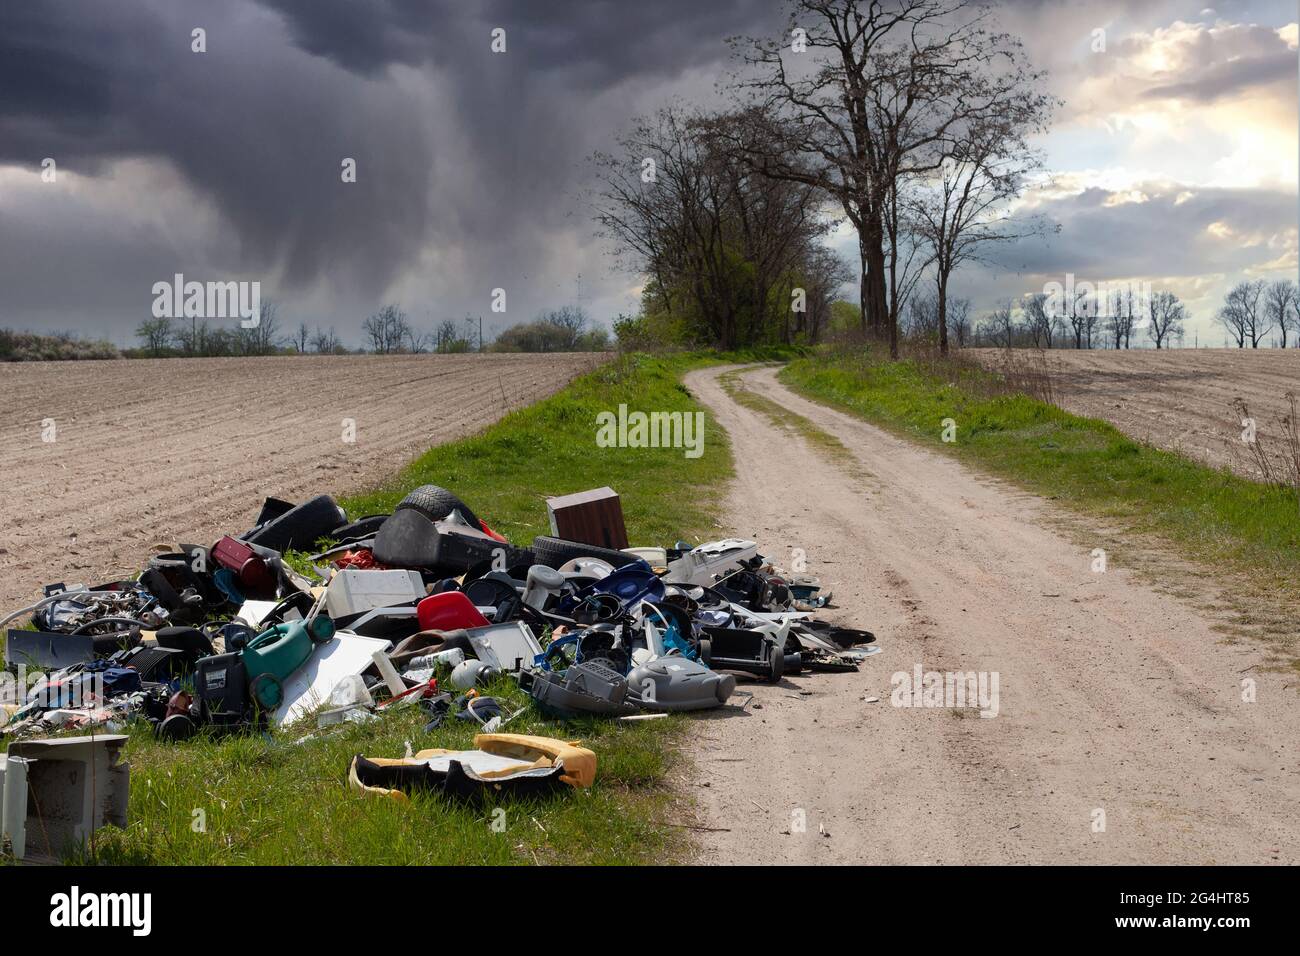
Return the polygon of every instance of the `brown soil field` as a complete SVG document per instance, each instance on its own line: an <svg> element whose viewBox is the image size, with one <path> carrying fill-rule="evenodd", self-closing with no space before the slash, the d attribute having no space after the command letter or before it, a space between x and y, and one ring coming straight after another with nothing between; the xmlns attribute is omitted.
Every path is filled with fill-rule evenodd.
<svg viewBox="0 0 1300 956"><path fill-rule="evenodd" d="M1256 424L1256 437L1260 447L1281 467L1283 455L1281 420L1290 413L1286 393L1300 390L1300 349L1188 349L1144 350L1055 350L1039 353L1018 349L1013 360L1021 367L1040 367L1050 374L1054 402L1070 412L1108 421L1133 438L1214 466L1226 466L1245 477L1261 478L1242 436L1241 416L1233 409L1234 398L1244 399ZM972 351L986 365L997 368L1005 363L1005 353L991 348Z"/></svg>
<svg viewBox="0 0 1300 956"><path fill-rule="evenodd" d="M180 540L208 544L224 533L247 531L267 495L296 501L321 493L339 494L362 489L392 474L428 447L477 432L509 411L543 398L605 359L601 354L487 354L434 356L295 356L231 359L180 359L21 363L0 366L0 431L5 493L0 500L0 609L11 610L38 599L40 586L52 582L93 585L137 573L150 554ZM344 442L345 418L355 422L355 442Z"/></svg>

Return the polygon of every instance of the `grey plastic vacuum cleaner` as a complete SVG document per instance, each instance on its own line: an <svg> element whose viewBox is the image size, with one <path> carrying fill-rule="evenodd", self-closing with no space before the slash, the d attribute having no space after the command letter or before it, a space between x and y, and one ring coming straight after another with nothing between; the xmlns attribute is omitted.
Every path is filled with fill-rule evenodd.
<svg viewBox="0 0 1300 956"><path fill-rule="evenodd" d="M654 659L633 669L627 676L628 697L644 710L669 712L705 709L716 707L726 702L735 690L736 682L734 675L715 672L706 666L681 656L672 655Z"/></svg>

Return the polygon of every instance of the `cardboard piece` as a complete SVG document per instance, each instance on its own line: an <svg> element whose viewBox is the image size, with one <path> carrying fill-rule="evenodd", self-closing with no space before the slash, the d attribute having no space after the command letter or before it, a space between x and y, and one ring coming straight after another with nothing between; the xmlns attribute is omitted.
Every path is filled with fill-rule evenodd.
<svg viewBox="0 0 1300 956"><path fill-rule="evenodd" d="M328 704L334 687L347 676L359 675L371 666L373 654L377 651L388 651L393 646L389 640L365 637L346 631L338 631L330 641L316 646L307 661L283 683L283 700L270 719L277 725L291 723Z"/></svg>

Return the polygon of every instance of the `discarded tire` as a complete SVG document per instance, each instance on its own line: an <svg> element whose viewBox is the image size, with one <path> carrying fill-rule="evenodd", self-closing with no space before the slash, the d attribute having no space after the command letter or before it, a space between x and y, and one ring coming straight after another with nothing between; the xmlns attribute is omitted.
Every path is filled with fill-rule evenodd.
<svg viewBox="0 0 1300 956"><path fill-rule="evenodd" d="M785 669L785 656L781 647L772 642L769 651L767 680L772 683L778 683L782 679Z"/></svg>
<svg viewBox="0 0 1300 956"><path fill-rule="evenodd" d="M481 521L467 505L453 493L439 486L430 484L418 487L411 492L397 505L395 510L412 509L435 521L447 518L453 510L459 512L470 525L477 529L481 527Z"/></svg>
<svg viewBox="0 0 1300 956"><path fill-rule="evenodd" d="M538 536L533 539L532 548L537 563L558 569L562 565L575 558L592 557L606 561L616 569L637 560L637 556L625 552L548 536Z"/></svg>

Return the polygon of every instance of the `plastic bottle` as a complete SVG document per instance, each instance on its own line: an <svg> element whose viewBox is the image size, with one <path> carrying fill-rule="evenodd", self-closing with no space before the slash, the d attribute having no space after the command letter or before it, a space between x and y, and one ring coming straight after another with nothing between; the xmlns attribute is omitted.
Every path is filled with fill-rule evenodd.
<svg viewBox="0 0 1300 956"><path fill-rule="evenodd" d="M456 647L426 655L419 656L411 660L408 664L408 669L415 670L433 669L440 667L447 667L454 668L465 660L465 655L463 649Z"/></svg>

